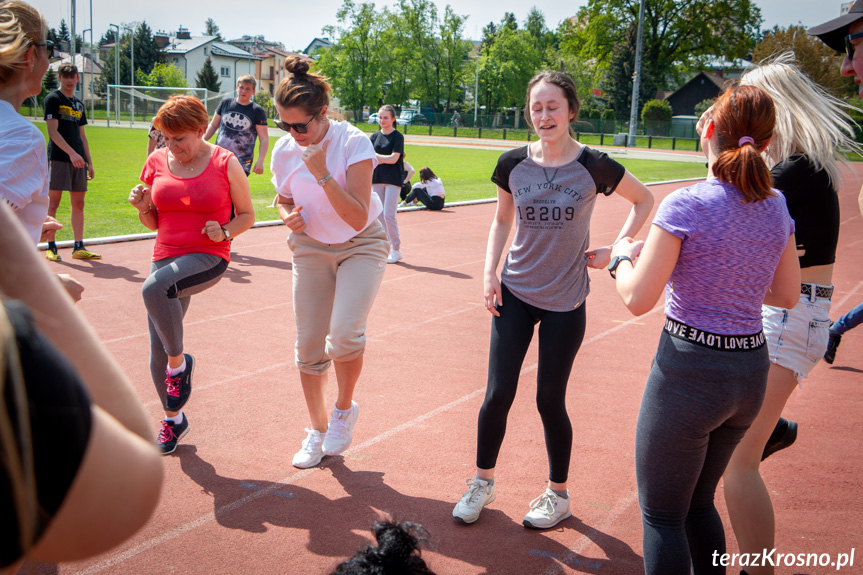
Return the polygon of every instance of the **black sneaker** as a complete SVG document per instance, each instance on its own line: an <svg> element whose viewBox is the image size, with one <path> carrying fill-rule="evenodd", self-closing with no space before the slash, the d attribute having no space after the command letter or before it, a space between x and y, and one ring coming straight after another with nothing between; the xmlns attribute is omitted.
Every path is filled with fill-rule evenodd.
<svg viewBox="0 0 863 575"><path fill-rule="evenodd" d="M166 382L167 389L166 406L166 411L177 412L181 410L187 402L190 396L192 388L192 376L194 368L194 359L192 355L188 354L184 354L186 365L185 370L176 376L171 376L169 370L166 370Z"/></svg>
<svg viewBox="0 0 863 575"><path fill-rule="evenodd" d="M842 336L833 332L834 331L830 330L828 343L827 350L824 355L825 362L829 364L833 364L835 359L836 352L840 344ZM833 324L831 321L831 328Z"/></svg>
<svg viewBox="0 0 863 575"><path fill-rule="evenodd" d="M795 442L797 435L797 429L798 425L796 422L787 420L781 416L765 447L761 460L763 461L768 457L774 453L790 446Z"/></svg>
<svg viewBox="0 0 863 575"><path fill-rule="evenodd" d="M184 415L182 423L178 424L165 420L162 421L162 428L156 442L158 448L163 455L168 455L176 450L178 441L188 433L189 429L188 417Z"/></svg>

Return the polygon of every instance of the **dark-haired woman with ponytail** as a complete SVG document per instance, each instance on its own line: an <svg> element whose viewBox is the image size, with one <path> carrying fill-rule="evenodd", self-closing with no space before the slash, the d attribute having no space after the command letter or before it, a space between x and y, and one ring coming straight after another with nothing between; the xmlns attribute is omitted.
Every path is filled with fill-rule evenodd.
<svg viewBox="0 0 863 575"><path fill-rule="evenodd" d="M272 180L279 195L278 207L281 218L291 230L287 242L293 253L293 301L297 334L295 357L311 421L301 448L294 456L292 464L300 468L314 467L326 455L338 455L350 447L359 409L352 396L363 365L366 321L384 274L389 245L383 225L376 219L383 209L377 195L372 193L372 175L377 159L373 146L365 134L347 122L328 119L327 112L331 88L324 77L309 72L309 64L297 57L286 59L285 68L289 74L278 86L274 98L280 119L276 125L289 133L276 142L271 157ZM332 363L335 369L339 395L331 414L327 413L326 391L327 373Z"/></svg>
<svg viewBox="0 0 863 575"><path fill-rule="evenodd" d="M381 129L370 136L370 140L374 147L378 163L373 173L373 192L379 197L384 209L378 217L385 229L390 243L390 251L386 263L396 263L402 259L400 237L397 219L397 212L401 187L404 180L404 136L398 131L395 109L392 105L384 105L378 111L378 122Z"/></svg>
<svg viewBox="0 0 863 575"><path fill-rule="evenodd" d="M665 287L665 325L645 389L638 420L636 442L636 470L643 525L643 550L646 575L677 575L725 573L714 557L725 553L724 527L714 505L714 492L734 450L759 411L764 397L770 363L761 324L761 304L793 307L799 296L800 277L793 223L782 195L771 188L771 175L760 155L772 137L775 115L773 102L765 92L752 86L736 86L723 95L699 133L708 162L708 180L673 192L660 204L646 242L622 241L614 246L609 269L616 273L616 287L626 306L637 316L651 310Z"/></svg>

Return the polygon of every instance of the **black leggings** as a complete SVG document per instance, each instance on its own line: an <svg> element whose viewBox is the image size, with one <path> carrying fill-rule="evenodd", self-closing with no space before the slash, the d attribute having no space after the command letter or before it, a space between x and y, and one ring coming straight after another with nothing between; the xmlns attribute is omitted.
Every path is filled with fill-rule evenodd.
<svg viewBox="0 0 863 575"><path fill-rule="evenodd" d="M539 323L539 349L536 403L542 420L550 469L549 478L552 482L563 483L567 481L572 446L572 426L565 407L566 390L574 359L581 345L585 331L585 304L566 312L547 311L525 303L511 293L504 284L502 288L503 305L497 307L500 317L493 317L490 348L487 389L478 420L477 467L481 469L494 469L506 429L507 414L515 398L521 368L534 332L534 326Z"/></svg>
<svg viewBox="0 0 863 575"><path fill-rule="evenodd" d="M444 197L438 196L431 196L425 187L415 186L407 196L404 201L408 203L418 200L430 210L434 211L441 210L444 205Z"/></svg>

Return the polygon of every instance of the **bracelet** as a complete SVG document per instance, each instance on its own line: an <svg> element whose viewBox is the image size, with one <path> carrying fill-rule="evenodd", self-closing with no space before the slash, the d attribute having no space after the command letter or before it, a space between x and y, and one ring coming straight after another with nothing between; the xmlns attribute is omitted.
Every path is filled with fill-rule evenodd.
<svg viewBox="0 0 863 575"><path fill-rule="evenodd" d="M327 182L334 177L331 175L333 174L329 173L327 175L322 178L318 179L317 182L321 187L324 187Z"/></svg>
<svg viewBox="0 0 863 575"><path fill-rule="evenodd" d="M143 211L139 211L139 216L144 215L150 212L152 208L152 205L149 205L147 210L142 212Z"/></svg>

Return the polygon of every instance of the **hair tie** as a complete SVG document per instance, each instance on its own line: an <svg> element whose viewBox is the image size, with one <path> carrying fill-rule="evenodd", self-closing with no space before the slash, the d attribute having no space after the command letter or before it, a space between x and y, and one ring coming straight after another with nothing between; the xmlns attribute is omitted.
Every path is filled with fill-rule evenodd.
<svg viewBox="0 0 863 575"><path fill-rule="evenodd" d="M738 142L738 146L741 147L745 144L748 143L752 144L754 147L755 143L755 142L753 138L749 136L745 136L740 138Z"/></svg>

